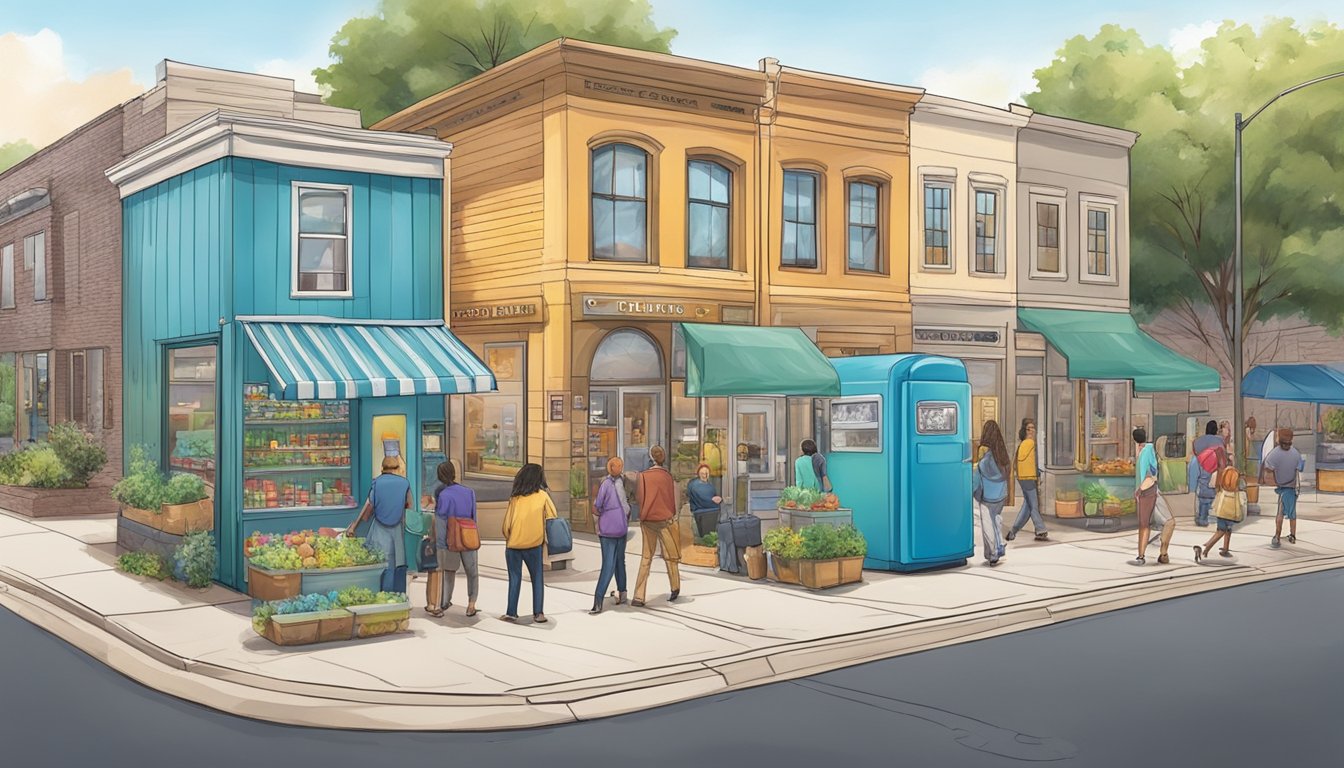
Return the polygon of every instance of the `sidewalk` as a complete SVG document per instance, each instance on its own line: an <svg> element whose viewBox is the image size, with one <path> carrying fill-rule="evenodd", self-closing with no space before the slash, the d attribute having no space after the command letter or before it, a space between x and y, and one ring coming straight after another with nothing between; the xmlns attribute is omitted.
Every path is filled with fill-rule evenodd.
<svg viewBox="0 0 1344 768"><path fill-rule="evenodd" d="M1344 565L1344 498L1307 495L1300 504L1299 544L1270 549L1273 516L1248 518L1233 535L1234 558L1195 566L1191 548L1213 532L1192 526L1189 496L1171 498L1179 518L1169 566L1156 565L1157 548L1150 547L1147 567L1133 567L1134 532L1107 534L1056 527L1047 543L1018 537L1000 566L991 570L976 559L965 567L921 574L865 573L865 583L818 592L683 566L682 598L670 605L664 570L655 564L647 608L609 607L601 616L587 616L600 557L595 542L578 540L571 570L546 573L546 625L501 623L506 588L502 545L487 542L482 554L480 615L464 617L465 582L459 577L457 603L441 620L424 614L424 579L411 582L412 632L373 640L283 648L258 637L250 626L251 599L217 585L204 591L127 576L115 570L115 518L26 520L0 511L0 604L72 643L135 680L175 696L240 715L296 725L391 730L491 730L557 724L624 713L922 650L1017 631L1152 601ZM637 556L628 563L632 591ZM637 535L628 552L639 553Z"/></svg>

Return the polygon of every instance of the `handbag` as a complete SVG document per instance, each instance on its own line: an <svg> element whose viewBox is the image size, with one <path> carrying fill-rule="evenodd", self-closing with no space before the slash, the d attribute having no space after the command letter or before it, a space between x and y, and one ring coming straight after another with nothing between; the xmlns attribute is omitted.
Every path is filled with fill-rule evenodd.
<svg viewBox="0 0 1344 768"><path fill-rule="evenodd" d="M568 518L554 517L545 520L545 536L548 555L555 556L572 552L573 544L572 532Z"/></svg>
<svg viewBox="0 0 1344 768"><path fill-rule="evenodd" d="M1151 527L1155 529L1163 528L1172 518L1172 514L1164 495L1158 492L1151 518Z"/></svg>
<svg viewBox="0 0 1344 768"><path fill-rule="evenodd" d="M424 572L435 571L438 567L436 542L432 536L426 535L421 540L418 552L418 570Z"/></svg>
<svg viewBox="0 0 1344 768"><path fill-rule="evenodd" d="M447 542L449 551L456 552L461 552L478 550L481 545L477 524L474 519L449 516L448 521Z"/></svg>
<svg viewBox="0 0 1344 768"><path fill-rule="evenodd" d="M1243 522L1245 516L1247 504L1245 494L1241 492L1231 492L1220 490L1216 494L1213 506L1214 513L1217 518L1235 523Z"/></svg>

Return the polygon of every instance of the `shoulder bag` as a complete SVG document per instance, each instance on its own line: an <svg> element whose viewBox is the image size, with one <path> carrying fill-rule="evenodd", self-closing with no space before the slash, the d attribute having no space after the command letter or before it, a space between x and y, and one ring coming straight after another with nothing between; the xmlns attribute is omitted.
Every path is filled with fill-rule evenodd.
<svg viewBox="0 0 1344 768"><path fill-rule="evenodd" d="M448 516L447 542L449 551L460 552L478 550L481 546L478 527L475 519Z"/></svg>

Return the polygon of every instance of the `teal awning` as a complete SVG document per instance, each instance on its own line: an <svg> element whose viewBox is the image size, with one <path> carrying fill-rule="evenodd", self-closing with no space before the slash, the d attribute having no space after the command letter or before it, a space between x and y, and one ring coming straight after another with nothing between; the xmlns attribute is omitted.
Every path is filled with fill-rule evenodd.
<svg viewBox="0 0 1344 768"><path fill-rule="evenodd" d="M1025 329L1042 334L1067 360L1069 377L1077 379L1133 379L1135 392L1218 391L1221 380L1217 371L1174 352L1141 330L1129 313L1052 309L1018 309L1018 320Z"/></svg>
<svg viewBox="0 0 1344 768"><path fill-rule="evenodd" d="M829 361L800 329L698 324L682 324L686 352L686 395L692 397L759 395L828 397L841 395L839 377Z"/></svg>
<svg viewBox="0 0 1344 768"><path fill-rule="evenodd" d="M489 368L442 324L386 324L297 317L242 321L242 326L271 375L272 398L287 400L350 399L371 397L482 392L495 390L495 379Z"/></svg>

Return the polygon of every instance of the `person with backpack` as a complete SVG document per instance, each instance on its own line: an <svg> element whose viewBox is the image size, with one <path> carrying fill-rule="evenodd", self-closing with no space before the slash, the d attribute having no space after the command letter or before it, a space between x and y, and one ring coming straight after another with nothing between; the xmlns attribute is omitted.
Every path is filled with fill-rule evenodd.
<svg viewBox="0 0 1344 768"><path fill-rule="evenodd" d="M1014 524L1005 536L1007 541L1013 541L1018 531L1025 527L1029 518L1034 528L1035 540L1044 541L1049 537L1040 511L1039 496L1039 465L1036 439L1037 429L1034 420L1030 418L1024 418L1019 431L1019 442L1016 452L1016 474L1023 493L1023 505Z"/></svg>
<svg viewBox="0 0 1344 768"><path fill-rule="evenodd" d="M1188 485L1197 498L1196 525L1200 527L1207 527L1209 523L1209 515L1216 492L1213 485L1215 473L1226 465L1226 447L1218 433L1218 423L1210 419L1206 425L1205 434L1194 442L1188 475Z"/></svg>
<svg viewBox="0 0 1344 768"><path fill-rule="evenodd" d="M997 421L989 420L983 425L980 446L986 450L977 465L974 477L973 497L980 507L980 524L982 539L982 549L988 565L996 567L1005 551L1001 530L1000 515L1008 494L1009 456Z"/></svg>
<svg viewBox="0 0 1344 768"><path fill-rule="evenodd" d="M1157 511L1161 497L1158 487L1158 462L1155 446L1148 442L1146 429L1136 427L1131 434L1138 449L1135 472L1138 525L1138 557L1130 563L1140 566L1144 565L1146 552L1149 542L1149 530L1156 525L1161 531L1161 545L1158 563L1169 564L1168 548L1175 529L1175 521L1165 510L1164 502L1161 511Z"/></svg>
<svg viewBox="0 0 1344 768"><path fill-rule="evenodd" d="M1262 480L1273 480L1279 500L1279 508L1275 522L1275 531L1270 547L1279 548L1284 519L1289 521L1290 529L1288 540L1290 544L1296 544L1296 528L1297 516L1296 507L1299 493L1300 475L1303 459L1301 453L1292 445L1293 431L1289 428L1277 429L1277 445L1269 454L1265 460L1262 472Z"/></svg>

